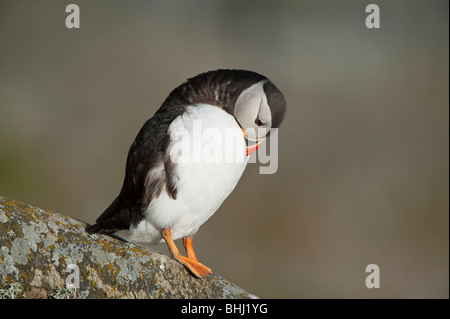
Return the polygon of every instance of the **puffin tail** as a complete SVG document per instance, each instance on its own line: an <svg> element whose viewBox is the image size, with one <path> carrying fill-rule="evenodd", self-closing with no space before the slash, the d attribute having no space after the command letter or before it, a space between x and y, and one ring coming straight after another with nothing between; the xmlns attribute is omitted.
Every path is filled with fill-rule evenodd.
<svg viewBox="0 0 450 319"><path fill-rule="evenodd" d="M117 197L111 204L98 218L95 224L89 225L84 229L89 233L97 233L110 235L119 230L126 229L130 228L130 210L124 206L122 201Z"/></svg>
<svg viewBox="0 0 450 319"><path fill-rule="evenodd" d="M97 223L96 224L90 225L88 225L85 229L86 232L93 234L93 233L97 233L110 235L115 231L106 229L103 226Z"/></svg>

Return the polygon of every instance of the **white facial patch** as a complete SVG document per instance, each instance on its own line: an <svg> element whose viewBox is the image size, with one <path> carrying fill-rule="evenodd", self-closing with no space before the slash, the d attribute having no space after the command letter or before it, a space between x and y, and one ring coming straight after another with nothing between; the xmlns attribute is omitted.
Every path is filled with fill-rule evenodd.
<svg viewBox="0 0 450 319"><path fill-rule="evenodd" d="M253 139L262 138L267 135L271 127L271 111L267 101L267 98L263 87L267 80L264 80L254 84L242 92L238 98L235 105L234 114L235 117L243 129L245 129L249 138Z"/></svg>

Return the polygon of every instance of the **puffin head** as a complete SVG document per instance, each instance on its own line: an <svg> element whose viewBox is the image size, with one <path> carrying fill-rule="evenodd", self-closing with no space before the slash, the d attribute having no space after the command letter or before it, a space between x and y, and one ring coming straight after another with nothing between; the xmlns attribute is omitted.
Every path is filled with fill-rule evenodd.
<svg viewBox="0 0 450 319"><path fill-rule="evenodd" d="M285 116L287 108L286 102L284 96L276 86L266 78L251 85L243 90L239 95L234 106L233 114L243 131L244 136L247 140L247 155L249 155L259 147L270 133L270 129L279 127Z"/></svg>
<svg viewBox="0 0 450 319"><path fill-rule="evenodd" d="M204 103L217 106L232 115L240 126L247 141L247 156L255 151L269 135L272 128L278 128L285 117L287 107L285 98L281 92L269 79L262 75L251 71L232 69L221 69L202 73L189 79L184 83L172 91L165 103L167 106L194 105ZM158 112L164 111L163 106Z"/></svg>

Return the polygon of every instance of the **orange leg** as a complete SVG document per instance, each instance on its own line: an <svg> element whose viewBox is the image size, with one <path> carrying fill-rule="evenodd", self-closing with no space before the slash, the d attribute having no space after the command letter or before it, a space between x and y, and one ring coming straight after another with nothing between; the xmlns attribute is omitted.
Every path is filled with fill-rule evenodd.
<svg viewBox="0 0 450 319"><path fill-rule="evenodd" d="M173 258L185 266L196 276L200 278L212 273L210 268L198 262L193 249L192 242L192 238L189 237L183 238L183 241L187 251L189 258L181 255L172 238L170 229L163 229L161 232L163 239L165 240L169 250Z"/></svg>
<svg viewBox="0 0 450 319"><path fill-rule="evenodd" d="M189 237L183 237L183 243L188 256L188 258L189 258L195 261L199 261L198 260L195 254L193 246L193 242L192 237L188 236Z"/></svg>

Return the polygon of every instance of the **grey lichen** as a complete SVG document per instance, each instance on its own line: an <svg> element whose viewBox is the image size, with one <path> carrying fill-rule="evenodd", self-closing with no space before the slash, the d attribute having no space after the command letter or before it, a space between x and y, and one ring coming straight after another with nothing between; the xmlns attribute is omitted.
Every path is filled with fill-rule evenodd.
<svg viewBox="0 0 450 319"><path fill-rule="evenodd" d="M74 287L57 287L56 292L52 297L52 299L71 299L75 298L76 294L76 288Z"/></svg>
<svg viewBox="0 0 450 319"><path fill-rule="evenodd" d="M22 292L18 283L14 283L9 285L4 289L0 289L0 299L15 299L19 297Z"/></svg>
<svg viewBox="0 0 450 319"><path fill-rule="evenodd" d="M0 298L29 298L250 298L255 297L217 275L210 275L204 279L196 279L181 265L166 255L103 235L88 235L84 229L86 224L62 215L0 196ZM70 288L66 283L77 281L77 288Z"/></svg>

